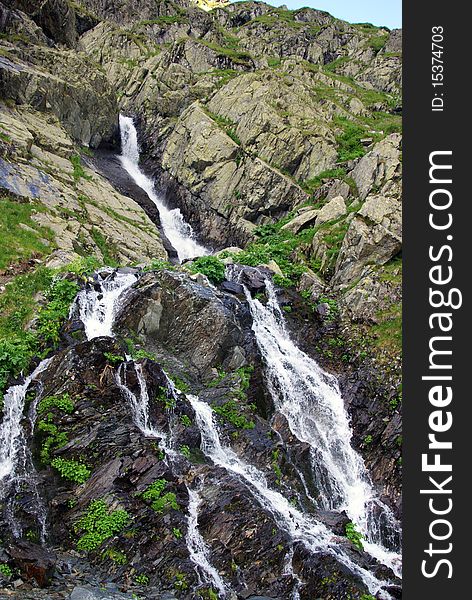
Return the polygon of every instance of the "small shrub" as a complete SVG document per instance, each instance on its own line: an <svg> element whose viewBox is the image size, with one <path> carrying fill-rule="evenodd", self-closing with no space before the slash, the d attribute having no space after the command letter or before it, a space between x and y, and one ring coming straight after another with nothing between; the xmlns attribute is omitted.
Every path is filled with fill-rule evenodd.
<svg viewBox="0 0 472 600"><path fill-rule="evenodd" d="M345 529L346 536L351 542L354 546L360 550L364 549L362 541L363 537L361 533L356 530L354 523L350 522L346 524Z"/></svg>
<svg viewBox="0 0 472 600"><path fill-rule="evenodd" d="M168 484L167 479L159 479L154 482L141 494L141 498L146 501L151 501L151 508L159 514L171 509L178 510L179 506L177 502L175 493L171 492L167 492L163 494Z"/></svg>
<svg viewBox="0 0 472 600"><path fill-rule="evenodd" d="M174 527L172 530L173 534L176 539L181 539L183 536L183 534L179 528Z"/></svg>
<svg viewBox="0 0 472 600"><path fill-rule="evenodd" d="M142 573L137 575L136 574L135 581L138 585L142 585L145 586L149 584L149 577L145 574Z"/></svg>
<svg viewBox="0 0 472 600"><path fill-rule="evenodd" d="M247 430L255 428L255 424L253 421L249 421L244 415L240 414L240 409L236 401L230 400L219 406L215 405L212 407L215 413L222 417L227 421L233 425L238 428Z"/></svg>
<svg viewBox="0 0 472 600"><path fill-rule="evenodd" d="M373 439L372 435L366 435L364 438L364 444L366 445L370 445L372 443Z"/></svg>
<svg viewBox="0 0 472 600"><path fill-rule="evenodd" d="M123 356L114 354L115 353L108 352L104 352L104 356L111 365L115 366L123 362L124 362L125 358Z"/></svg>
<svg viewBox="0 0 472 600"><path fill-rule="evenodd" d="M186 427L190 427L192 425L192 421L191 420L188 416L184 414L185 415L181 415L180 420L182 424Z"/></svg>
<svg viewBox="0 0 472 600"><path fill-rule="evenodd" d="M80 484L84 483L90 476L91 472L84 464L73 460L66 460L61 458L57 458L51 461L51 466L59 471L60 474L63 478L74 482Z"/></svg>
<svg viewBox="0 0 472 600"><path fill-rule="evenodd" d="M11 578L13 574L13 570L5 563L0 563L0 572L3 576L7 578Z"/></svg>
<svg viewBox="0 0 472 600"><path fill-rule="evenodd" d="M183 445L180 447L180 451L182 455L188 459L190 459L191 454L190 449L187 445Z"/></svg>
<svg viewBox="0 0 472 600"><path fill-rule="evenodd" d="M94 551L100 547L103 542L120 532L128 522L130 518L128 514L125 510L117 510L110 512L107 503L102 499L98 499L91 502L86 513L76 524L74 528L76 532L84 532L77 542L77 548L87 552Z"/></svg>
<svg viewBox="0 0 472 600"><path fill-rule="evenodd" d="M225 280L225 265L218 257L209 255L197 258L190 266L190 270L195 273L199 272L207 276L210 282L216 285Z"/></svg>

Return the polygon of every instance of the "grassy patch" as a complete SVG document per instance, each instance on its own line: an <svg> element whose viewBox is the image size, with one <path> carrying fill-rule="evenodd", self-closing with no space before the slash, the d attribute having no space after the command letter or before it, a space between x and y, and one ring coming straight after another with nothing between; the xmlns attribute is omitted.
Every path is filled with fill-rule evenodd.
<svg viewBox="0 0 472 600"><path fill-rule="evenodd" d="M248 66L252 66L252 55L248 52L229 47L222 46L213 42L210 42L199 38L198 42L212 50L219 55L224 56L230 59L233 63Z"/></svg>
<svg viewBox="0 0 472 600"><path fill-rule="evenodd" d="M115 267L119 266L119 252L115 244L111 243L99 230L94 227L91 228L90 234L95 243L99 249L102 255L104 265Z"/></svg>
<svg viewBox="0 0 472 600"><path fill-rule="evenodd" d="M41 205L33 203L21 203L8 199L0 199L0 269L6 268L12 263L31 258L33 256L42 256L51 252L54 241L54 235L51 230L37 224L32 218L33 214L46 210Z"/></svg>

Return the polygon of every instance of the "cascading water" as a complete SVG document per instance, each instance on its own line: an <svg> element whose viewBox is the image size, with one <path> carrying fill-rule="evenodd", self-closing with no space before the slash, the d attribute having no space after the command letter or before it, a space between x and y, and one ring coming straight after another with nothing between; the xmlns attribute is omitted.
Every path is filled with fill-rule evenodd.
<svg viewBox="0 0 472 600"><path fill-rule="evenodd" d="M30 385L47 367L51 359L44 359L25 380L22 384L11 386L4 396L4 409L3 420L0 426L0 500L7 500L7 510L11 527L14 535L18 537L21 535L21 527L15 517L15 510L14 506L16 493L24 489L30 489L35 512L37 516L42 540L45 535L46 512L37 488L36 475L27 441L27 435L22 423L24 413L26 396ZM35 413L30 418L31 427L34 428Z"/></svg>
<svg viewBox="0 0 472 600"><path fill-rule="evenodd" d="M208 250L196 241L192 227L187 223L179 209L169 209L156 191L154 182L143 173L139 166L140 153L136 129L132 118L120 115L120 126L122 150L121 161L123 167L139 187L144 190L150 199L157 207L164 232L169 241L177 252L180 261L208 254Z"/></svg>
<svg viewBox="0 0 472 600"><path fill-rule="evenodd" d="M80 318L84 325L86 336L88 340L103 336L111 337L114 320L117 311L119 307L118 302L127 289L131 287L136 281L136 275L132 273L122 273L118 271L108 271L105 269L98 272L96 280L95 279L91 287L86 287L78 293L76 300L71 310L71 314L74 310L78 309Z"/></svg>
<svg viewBox="0 0 472 600"><path fill-rule="evenodd" d="M201 499L198 492L187 487L189 497L188 514L188 526L186 538L187 547L189 551L190 559L195 565L200 584L205 584L210 585L213 589L219 593L219 599L222 600L227 597L228 589L215 567L211 564L209 559L210 551L199 531L198 526L198 510L201 503Z"/></svg>
<svg viewBox="0 0 472 600"><path fill-rule="evenodd" d="M398 551L400 540L400 528L391 511L376 495L362 458L351 445L352 432L336 378L326 373L308 356L295 345L287 332L283 315L278 303L275 289L270 280L266 279L268 302L264 306L258 299L254 299L245 287L245 292L253 319L253 328L260 351L265 361L268 384L277 410L285 416L292 433L301 441L310 445L312 464L320 495L319 502L322 508L346 512L365 537L365 549L381 562L389 566L398 574L402 562Z"/></svg>
<svg viewBox="0 0 472 600"><path fill-rule="evenodd" d="M379 593L379 597L390 598L389 594L381 591L382 583L368 571L356 565L334 541L332 532L322 524L309 515L304 514L295 507L279 492L269 488L264 474L255 467L242 461L229 446L222 446L215 422L212 408L194 396L186 395L194 409L201 436L201 447L206 456L211 459L214 464L221 467L244 483L264 510L271 514L280 527L288 533L293 543L300 542L311 552L316 553L323 551L334 556L351 571L361 578L371 593Z"/></svg>

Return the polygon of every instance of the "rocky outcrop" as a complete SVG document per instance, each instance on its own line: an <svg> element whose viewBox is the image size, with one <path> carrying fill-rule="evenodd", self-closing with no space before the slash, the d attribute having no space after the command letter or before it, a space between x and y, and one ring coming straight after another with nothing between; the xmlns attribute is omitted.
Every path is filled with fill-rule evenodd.
<svg viewBox="0 0 472 600"><path fill-rule="evenodd" d="M3 194L23 202L28 200L36 209L32 219L39 225L50 231L61 252L60 262L69 262L75 258L92 254L101 260L124 263L141 261L152 258L168 258L156 226L133 200L120 194L95 170L86 166L72 140L55 118L46 116L29 108L10 109L0 104L0 130L8 133L8 141L4 144L3 158L0 154L0 188Z"/></svg>
<svg viewBox="0 0 472 600"><path fill-rule="evenodd" d="M184 112L166 143L162 158L163 167L181 187L180 205L188 217L197 224L202 235L217 246L223 247L233 244L245 244L250 238L255 225L285 214L294 205L302 203L306 198L305 192L287 177L264 161L245 152L239 143L226 134L215 120L197 102Z"/></svg>

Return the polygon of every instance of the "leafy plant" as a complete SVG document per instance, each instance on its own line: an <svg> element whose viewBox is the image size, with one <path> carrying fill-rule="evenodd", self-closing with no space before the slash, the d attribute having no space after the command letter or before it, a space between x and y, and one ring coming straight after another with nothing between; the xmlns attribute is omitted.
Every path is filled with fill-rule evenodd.
<svg viewBox="0 0 472 600"><path fill-rule="evenodd" d="M357 531L356 527L353 522L346 523L345 530L346 536L351 542L354 546L360 550L364 549L363 542L362 544L363 537L361 533Z"/></svg>
<svg viewBox="0 0 472 600"><path fill-rule="evenodd" d="M141 495L142 500L151 502L151 508L159 514L171 509L178 510L179 506L177 502L175 493L171 492L164 492L168 484L167 479L158 479L149 486Z"/></svg>
<svg viewBox="0 0 472 600"><path fill-rule="evenodd" d="M256 426L253 421L249 421L244 415L240 414L240 408L235 400L230 400L220 405L213 405L212 407L215 413L222 417L231 424L238 428L247 430L252 429Z"/></svg>
<svg viewBox="0 0 472 600"><path fill-rule="evenodd" d="M190 266L190 270L195 273L199 272L207 276L210 282L216 285L222 282L225 278L225 264L216 256L209 255L197 258Z"/></svg>
<svg viewBox="0 0 472 600"><path fill-rule="evenodd" d="M182 424L186 427L190 427L192 424L191 418L184 414L180 416L180 420Z"/></svg>
<svg viewBox="0 0 472 600"><path fill-rule="evenodd" d="M104 356L111 365L115 366L123 362L124 362L125 358L123 356L114 354L115 353L108 352L104 352Z"/></svg>
<svg viewBox="0 0 472 600"><path fill-rule="evenodd" d="M102 556L106 559L106 558L117 564L121 565L125 565L128 560L124 553L113 548L109 548L103 552Z"/></svg>
<svg viewBox="0 0 472 600"><path fill-rule="evenodd" d="M60 458L56 458L51 461L51 466L59 471L61 477L79 484L84 483L90 476L91 472L84 464L73 460L67 460Z"/></svg>
<svg viewBox="0 0 472 600"><path fill-rule="evenodd" d="M183 445L181 446L180 447L180 451L182 455L188 459L190 459L191 455L190 449L187 445Z"/></svg>
<svg viewBox="0 0 472 600"><path fill-rule="evenodd" d="M124 510L115 510L111 512L105 500L101 499L96 499L90 503L86 513L74 526L75 533L84 532L77 542L77 548L86 552L94 551L100 547L103 542L120 532L128 522L130 518L128 513Z"/></svg>
<svg viewBox="0 0 472 600"><path fill-rule="evenodd" d="M48 412L53 409L57 409L62 412L69 414L73 413L74 409L74 403L70 398L69 394L66 393L61 396L49 396L42 399L39 403L37 409L38 414L43 414Z"/></svg>
<svg viewBox="0 0 472 600"><path fill-rule="evenodd" d="M172 530L173 534L176 539L181 539L183 536L183 534L179 528L174 527Z"/></svg>
<svg viewBox="0 0 472 600"><path fill-rule="evenodd" d="M13 571L9 566L8 564L4 563L0 563L0 572L4 577L8 578L12 577L13 573Z"/></svg>
<svg viewBox="0 0 472 600"><path fill-rule="evenodd" d="M137 575L136 574L135 581L137 584L145 586L149 584L149 577L145 574L142 573Z"/></svg>
<svg viewBox="0 0 472 600"><path fill-rule="evenodd" d="M364 444L366 445L370 445L372 443L373 439L372 435L366 435L364 438Z"/></svg>
<svg viewBox="0 0 472 600"><path fill-rule="evenodd" d="M66 432L61 432L55 424L44 420L39 420L37 428L41 434L45 434L43 443L41 444L40 457L43 464L49 464L51 461L50 453L52 449L57 449L64 446L68 443L68 438Z"/></svg>
<svg viewBox="0 0 472 600"><path fill-rule="evenodd" d="M62 326L69 313L70 306L74 300L78 292L78 286L75 282L64 279L55 278L46 293L46 297L48 301L47 305L39 311L37 325L37 330L42 340L55 346L59 341L59 333Z"/></svg>

